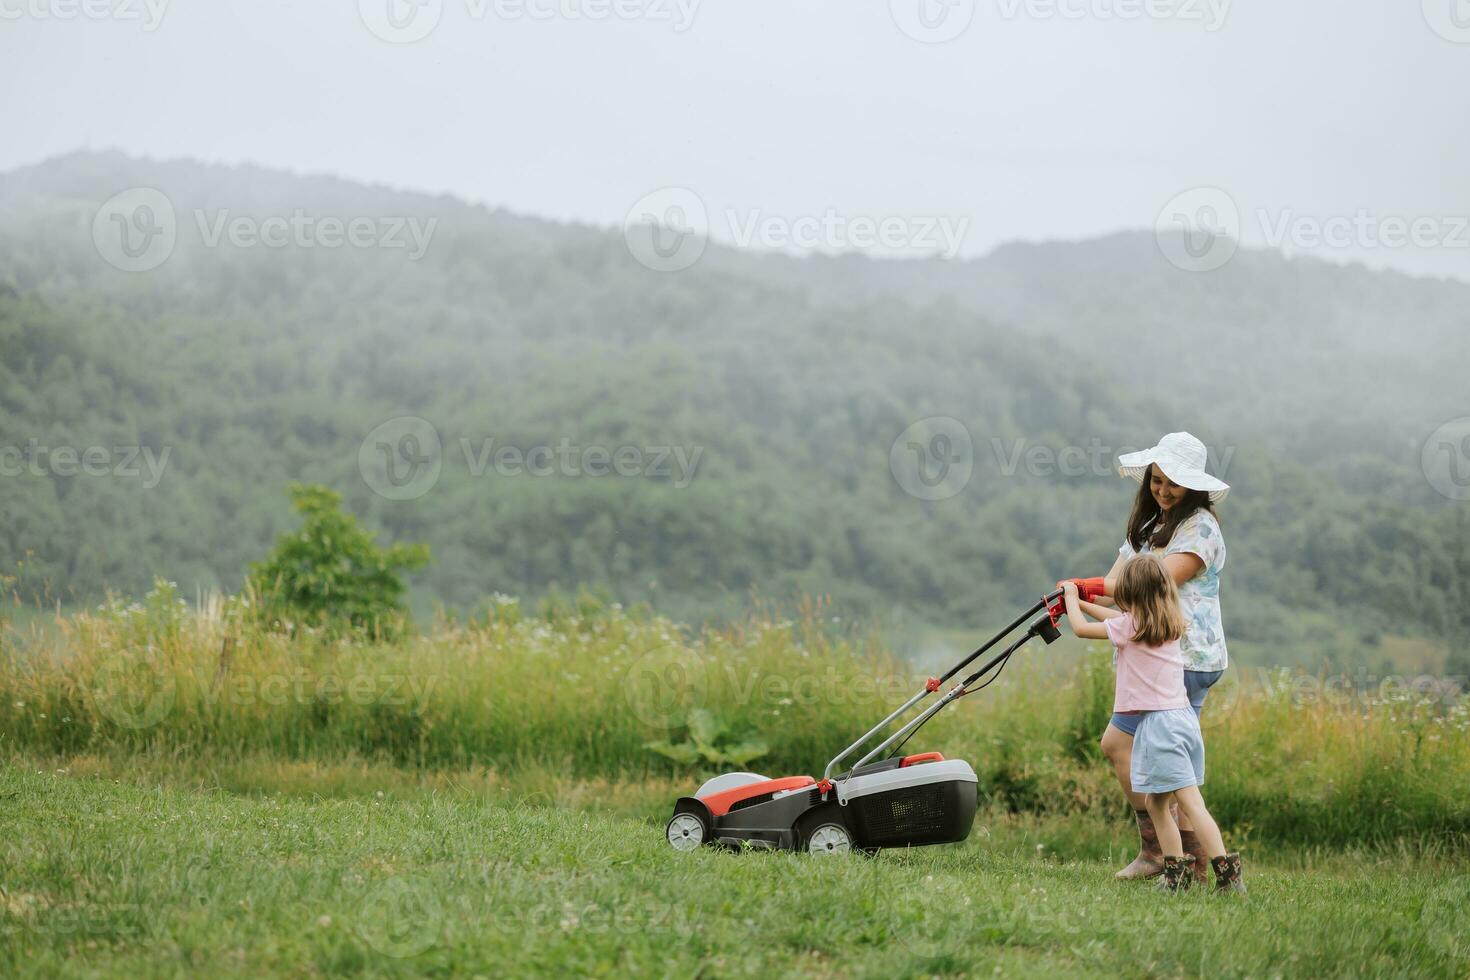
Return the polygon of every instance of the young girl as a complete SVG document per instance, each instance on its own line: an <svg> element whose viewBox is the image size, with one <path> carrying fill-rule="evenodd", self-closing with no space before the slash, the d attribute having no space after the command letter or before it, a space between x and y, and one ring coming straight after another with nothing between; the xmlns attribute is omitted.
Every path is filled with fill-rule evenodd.
<svg viewBox="0 0 1470 980"><path fill-rule="evenodd" d="M1119 574L1113 594L1118 610L1080 602L1075 582L1063 583L1069 625L1080 639L1109 639L1116 649L1117 676L1114 712L1140 715L1131 760L1131 781L1134 791L1144 795L1164 856L1164 873L1159 888L1175 891L1187 889L1194 878L1195 856L1184 854L1179 827L1170 809L1173 802L1192 823L1215 874L1217 891L1244 892L1239 853L1226 853L1218 827L1206 808L1198 787L1204 782L1204 751L1201 731L1184 685L1184 663L1179 641L1185 630L1176 584L1163 563L1155 554L1141 554L1127 560ZM1088 622L1083 611L1102 622Z"/></svg>

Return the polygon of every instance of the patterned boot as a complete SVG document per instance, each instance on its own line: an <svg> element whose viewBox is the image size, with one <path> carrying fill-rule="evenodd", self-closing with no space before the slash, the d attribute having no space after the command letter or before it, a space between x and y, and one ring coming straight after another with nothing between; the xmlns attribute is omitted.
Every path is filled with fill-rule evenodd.
<svg viewBox="0 0 1470 980"><path fill-rule="evenodd" d="M1194 879L1194 870L1195 859L1191 854L1178 857L1164 856L1162 876L1155 886L1158 891L1183 892L1189 889Z"/></svg>
<svg viewBox="0 0 1470 980"><path fill-rule="evenodd" d="M1163 872L1163 858L1161 849L1151 817L1146 810L1135 810L1141 843L1138 856L1126 867L1115 873L1115 878L1122 880L1147 879L1156 877Z"/></svg>
<svg viewBox="0 0 1470 980"><path fill-rule="evenodd" d="M1183 849L1185 853L1194 857L1193 875L1196 884L1203 885L1207 883L1210 860L1195 832L1191 830L1180 830Z"/></svg>
<svg viewBox="0 0 1470 980"><path fill-rule="evenodd" d="M1234 852L1212 858L1211 863L1216 879L1215 892L1246 894L1247 890L1242 880L1242 862L1239 852Z"/></svg>

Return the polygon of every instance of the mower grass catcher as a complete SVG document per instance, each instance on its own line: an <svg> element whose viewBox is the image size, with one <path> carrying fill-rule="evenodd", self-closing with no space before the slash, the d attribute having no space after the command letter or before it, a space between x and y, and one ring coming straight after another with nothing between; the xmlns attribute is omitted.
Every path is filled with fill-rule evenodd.
<svg viewBox="0 0 1470 980"><path fill-rule="evenodd" d="M958 842L969 836L976 808L976 776L969 762L945 759L938 751L902 756L901 748L916 731L946 705L995 681L1011 655L1035 635L1049 644L1058 638L1061 589L1049 594L939 678L931 678L920 691L829 762L820 781L804 775L774 779L747 772L726 773L706 781L693 795L678 799L665 833L674 849L687 852L704 845L794 850L825 854ZM849 770L833 775L840 763L1014 631L1038 610L1046 610L1018 639L863 756Z"/></svg>

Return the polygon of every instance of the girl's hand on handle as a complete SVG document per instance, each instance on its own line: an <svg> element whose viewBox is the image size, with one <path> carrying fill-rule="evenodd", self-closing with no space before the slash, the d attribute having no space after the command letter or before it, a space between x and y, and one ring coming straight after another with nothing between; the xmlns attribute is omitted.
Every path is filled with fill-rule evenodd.
<svg viewBox="0 0 1470 980"><path fill-rule="evenodd" d="M1079 590L1075 580L1066 580L1060 584L1063 590L1063 601L1069 623L1075 631L1076 626L1081 617Z"/></svg>
<svg viewBox="0 0 1470 980"><path fill-rule="evenodd" d="M1106 639L1106 628L1100 623L1089 622L1083 614L1077 580L1068 580L1061 583L1068 623L1075 636L1084 639ZM1099 607L1089 606L1088 612L1092 612Z"/></svg>
<svg viewBox="0 0 1470 980"><path fill-rule="evenodd" d="M1082 596L1078 590L1078 583L1070 579L1061 584L1061 600L1067 604L1067 620L1074 628L1079 620L1072 617L1082 617Z"/></svg>
<svg viewBox="0 0 1470 980"><path fill-rule="evenodd" d="M1094 577L1090 578L1072 578L1064 581L1075 584L1081 601L1088 602L1102 596L1108 595L1110 591L1105 577Z"/></svg>

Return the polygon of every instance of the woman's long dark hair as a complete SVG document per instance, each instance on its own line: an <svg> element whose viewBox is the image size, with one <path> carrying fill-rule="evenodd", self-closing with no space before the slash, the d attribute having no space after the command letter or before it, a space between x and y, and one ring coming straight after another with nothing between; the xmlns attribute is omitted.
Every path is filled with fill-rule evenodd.
<svg viewBox="0 0 1470 980"><path fill-rule="evenodd" d="M1165 547L1180 524L1202 509L1216 517L1208 492L1189 489L1181 502L1169 510L1162 521L1159 517L1163 512L1150 490L1154 464L1150 464L1145 472L1128 521L1127 540L1135 551L1141 551L1145 541L1154 549Z"/></svg>

